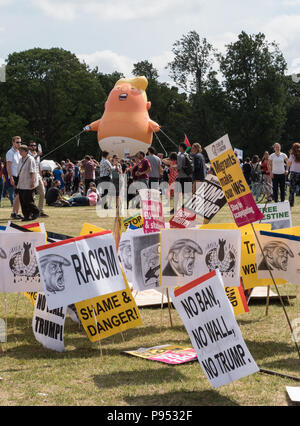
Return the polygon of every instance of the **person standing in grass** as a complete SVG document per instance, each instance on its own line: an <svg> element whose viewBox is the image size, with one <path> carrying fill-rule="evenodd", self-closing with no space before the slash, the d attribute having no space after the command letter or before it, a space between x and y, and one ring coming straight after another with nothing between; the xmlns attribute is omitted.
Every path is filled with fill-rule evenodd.
<svg viewBox="0 0 300 426"><path fill-rule="evenodd" d="M285 187L286 177L287 173L285 168L288 158L286 154L281 151L281 146L278 142L273 145L274 152L269 157L269 167L270 175L272 179L273 183L273 198L275 203L279 202L278 201L278 188L280 188L280 198L281 202L285 202Z"/></svg>
<svg viewBox="0 0 300 426"><path fill-rule="evenodd" d="M290 173L290 185L289 202L291 207L295 206L294 205L294 198L297 187L297 186L300 187L300 143L294 143L291 150L290 155L287 166L287 173L291 172Z"/></svg>

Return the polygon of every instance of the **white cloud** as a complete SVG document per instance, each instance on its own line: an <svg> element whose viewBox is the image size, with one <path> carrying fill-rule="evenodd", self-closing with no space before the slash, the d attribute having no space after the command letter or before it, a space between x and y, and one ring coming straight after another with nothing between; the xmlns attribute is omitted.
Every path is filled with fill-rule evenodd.
<svg viewBox="0 0 300 426"><path fill-rule="evenodd" d="M77 56L80 60L85 62L92 68L98 66L100 72L105 73L111 73L115 71L122 73L126 76L130 75L133 68L133 64L136 63L134 59L118 54L110 50L105 50L101 51L97 51L90 54L77 54Z"/></svg>
<svg viewBox="0 0 300 426"><path fill-rule="evenodd" d="M48 16L62 20L73 20L80 17L84 14L91 16L97 16L100 20L123 21L152 18L159 16L169 9L173 9L180 5L184 5L185 0L153 0L149 1L145 0L117 0L112 1L110 0L87 0L83 2L80 0L32 0L33 4L44 12Z"/></svg>

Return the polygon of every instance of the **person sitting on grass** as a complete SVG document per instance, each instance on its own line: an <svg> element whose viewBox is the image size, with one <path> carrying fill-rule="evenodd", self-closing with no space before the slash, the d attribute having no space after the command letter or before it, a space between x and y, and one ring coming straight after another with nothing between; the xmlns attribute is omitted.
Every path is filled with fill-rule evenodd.
<svg viewBox="0 0 300 426"><path fill-rule="evenodd" d="M82 195L75 196L69 199L68 202L69 206L96 206L97 202L99 199L99 193L94 182L90 182L88 191L86 196Z"/></svg>

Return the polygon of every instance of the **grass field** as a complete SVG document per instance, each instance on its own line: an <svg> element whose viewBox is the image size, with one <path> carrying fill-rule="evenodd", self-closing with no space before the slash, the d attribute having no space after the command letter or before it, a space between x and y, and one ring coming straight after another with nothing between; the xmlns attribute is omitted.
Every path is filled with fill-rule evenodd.
<svg viewBox="0 0 300 426"><path fill-rule="evenodd" d="M7 347L2 343L3 351L0 355L0 405L44 405L59 406L63 405L134 406L191 406L286 405L290 404L284 386L299 386L299 382L274 376L257 373L216 390L212 389L198 362L194 362L179 366L170 366L124 355L120 353L125 350L171 343L190 345L190 340L176 311L172 309L173 327L170 328L168 309L140 309L143 325L120 335L116 335L102 341L103 359L100 358L99 343L90 343L82 328L67 318L65 328L65 339L66 353L57 353L43 348L34 338L31 325L33 309L29 301L22 296L19 297L17 313L16 308L18 298L16 294L8 294L7 298L8 338ZM300 377L300 363L281 305L277 302L270 301L269 316L265 316L265 303L250 302L250 312L237 318L241 331L250 351L259 367L286 374ZM77 236L84 222L111 229L113 221L109 219L99 219L93 207L78 207L76 208L45 208L50 217L43 220L47 230ZM287 303L286 308L291 320L300 316L300 310L295 298L296 290L295 286L288 285L280 287L281 294L289 294L291 306ZM6 199L4 205L0 210L0 224L6 225L11 211ZM215 218L215 222L232 222L232 218L227 206ZM297 196L293 214L293 225L300 225L300 200ZM4 295L0 293L0 317L4 318Z"/></svg>

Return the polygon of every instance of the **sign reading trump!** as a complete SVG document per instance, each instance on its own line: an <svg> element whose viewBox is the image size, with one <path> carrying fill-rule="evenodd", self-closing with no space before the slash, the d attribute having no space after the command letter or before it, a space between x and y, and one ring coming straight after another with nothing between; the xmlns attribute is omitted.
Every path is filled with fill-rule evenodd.
<svg viewBox="0 0 300 426"><path fill-rule="evenodd" d="M54 309L87 299L125 289L125 285L120 268L112 233L108 231L104 231L98 233L77 237L47 245L41 246L36 248L39 269L43 286L49 309Z"/></svg>

